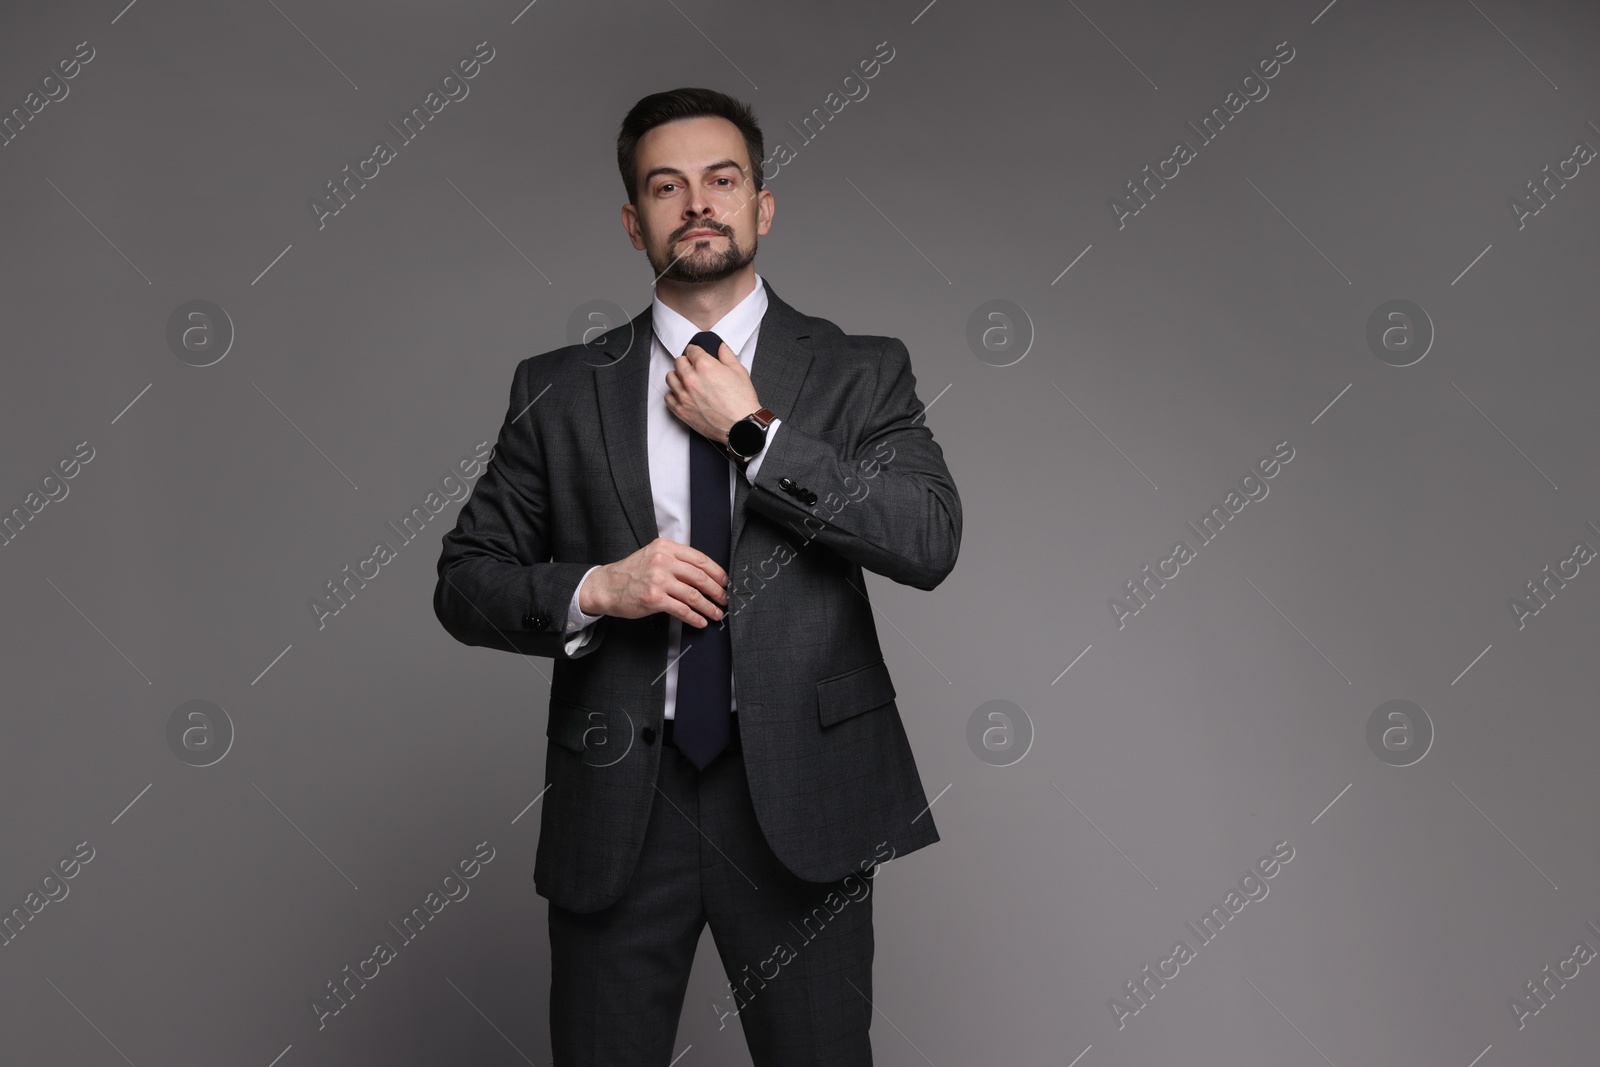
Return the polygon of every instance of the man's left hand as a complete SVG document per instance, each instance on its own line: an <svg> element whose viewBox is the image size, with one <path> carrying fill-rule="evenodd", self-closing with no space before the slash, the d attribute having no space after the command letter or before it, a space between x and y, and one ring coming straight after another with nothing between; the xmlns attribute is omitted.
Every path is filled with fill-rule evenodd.
<svg viewBox="0 0 1600 1067"><path fill-rule="evenodd" d="M728 431L733 424L761 407L750 375L727 343L723 341L717 354L709 354L697 345L689 345L684 355L676 359L665 379L667 387L666 401L669 411L692 429L716 444L726 444Z"/></svg>

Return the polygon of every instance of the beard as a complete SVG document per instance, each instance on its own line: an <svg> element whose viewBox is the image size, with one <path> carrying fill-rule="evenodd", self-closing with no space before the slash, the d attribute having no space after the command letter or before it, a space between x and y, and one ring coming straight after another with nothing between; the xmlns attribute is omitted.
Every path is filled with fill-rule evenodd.
<svg viewBox="0 0 1600 1067"><path fill-rule="evenodd" d="M733 233L729 230L726 234L727 248L720 252L713 251L709 245L703 248L697 246L700 240L713 240L708 238L697 238L689 242L688 250L674 257L660 259L651 252L647 256L658 279L665 278L678 282L694 284L718 281L737 272L754 259L758 245L758 239L754 237L747 253L742 249Z"/></svg>

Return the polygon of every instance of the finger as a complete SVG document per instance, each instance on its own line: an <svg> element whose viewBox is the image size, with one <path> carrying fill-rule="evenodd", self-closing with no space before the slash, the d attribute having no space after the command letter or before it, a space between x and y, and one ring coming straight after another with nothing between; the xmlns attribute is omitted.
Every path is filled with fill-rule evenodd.
<svg viewBox="0 0 1600 1067"><path fill-rule="evenodd" d="M678 553L679 558L697 568L713 583L720 589L725 589L729 581L726 571L714 560L703 552L687 545L679 545L682 551Z"/></svg>
<svg viewBox="0 0 1600 1067"><path fill-rule="evenodd" d="M680 603L686 606L690 613L710 621L716 621L722 617L723 611L720 606L709 599L691 584L680 582L667 588L666 592Z"/></svg>
<svg viewBox="0 0 1600 1067"><path fill-rule="evenodd" d="M677 556L670 565L669 570L671 577L686 588L692 589L707 602L716 603L719 607L726 603L726 591L704 568L685 555L696 551L686 546L679 546L685 553ZM707 563L714 567L714 562L705 556ZM667 588L668 595L678 595ZM689 602L694 602L692 597L688 597Z"/></svg>
<svg viewBox="0 0 1600 1067"><path fill-rule="evenodd" d="M661 609L670 616L678 619L685 624L700 627L708 624L704 617L680 600L669 595L666 605Z"/></svg>
<svg viewBox="0 0 1600 1067"><path fill-rule="evenodd" d="M719 346L717 352L713 353L699 345L691 344L686 350L684 359L688 357L691 352L704 353L712 359L725 365L730 361L737 362L737 357L727 342L723 341Z"/></svg>
<svg viewBox="0 0 1600 1067"><path fill-rule="evenodd" d="M681 580L694 588L709 600L721 606L727 603L726 588L701 567L692 563L684 562L678 576Z"/></svg>
<svg viewBox="0 0 1600 1067"><path fill-rule="evenodd" d="M685 624L701 628L709 624L714 607L689 586L677 581L671 584L658 587L658 591L666 597L664 605L660 610L681 621Z"/></svg>

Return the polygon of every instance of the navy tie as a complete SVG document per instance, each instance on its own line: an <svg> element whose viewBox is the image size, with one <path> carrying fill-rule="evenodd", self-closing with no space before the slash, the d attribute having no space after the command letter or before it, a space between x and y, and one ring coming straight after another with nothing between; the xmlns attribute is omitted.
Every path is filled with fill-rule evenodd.
<svg viewBox="0 0 1600 1067"><path fill-rule="evenodd" d="M732 700L731 676L732 666L731 632L722 620L701 628L683 624L675 702L674 742L698 769L703 769L728 746L731 726ZM733 466L721 446L690 430L690 545L729 571L731 550L730 474ZM723 344L720 338L712 332L699 332L690 341L715 357Z"/></svg>

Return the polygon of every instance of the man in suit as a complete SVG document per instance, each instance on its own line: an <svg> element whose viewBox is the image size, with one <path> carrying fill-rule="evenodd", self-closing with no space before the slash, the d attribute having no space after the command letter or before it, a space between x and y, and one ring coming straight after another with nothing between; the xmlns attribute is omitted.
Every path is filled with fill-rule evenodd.
<svg viewBox="0 0 1600 1067"><path fill-rule="evenodd" d="M657 276L652 306L598 338L521 361L494 455L442 547L434 605L443 627L460 642L554 659L535 890L548 899L552 966L550 1005L555 1064L668 1065L696 946L709 922L732 994L713 1008L722 1025L737 1016L756 1065L870 1065L872 926L869 881L880 862L939 840L877 637L862 569L929 591L954 568L963 520L958 494L918 398L905 344L891 337L855 335L789 307L753 269L758 235L768 234L776 206L760 177L763 137L748 106L709 89L681 89L642 98L622 123L617 157L628 196L621 221Z"/></svg>

